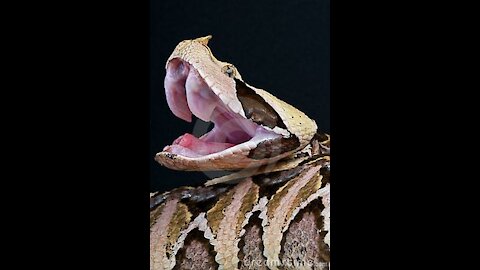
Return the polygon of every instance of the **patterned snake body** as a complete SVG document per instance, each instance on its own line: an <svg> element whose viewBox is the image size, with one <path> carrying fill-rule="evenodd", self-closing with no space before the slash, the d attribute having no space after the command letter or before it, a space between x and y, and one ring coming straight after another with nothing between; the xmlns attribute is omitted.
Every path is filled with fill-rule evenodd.
<svg viewBox="0 0 480 270"><path fill-rule="evenodd" d="M191 122L192 114L205 121L211 121L216 125L210 132L198 138L190 134L183 135L156 155L155 159L162 165L175 170L230 170L231 174L206 181L204 186L178 188L165 193L150 194L150 269L329 269L330 251L330 206L329 197L330 183L330 137L318 131L315 122L299 110L261 89L256 88L244 82L239 72L232 64L216 60L208 46L210 36L180 42L167 61L165 84L167 102L172 112L181 119Z"/></svg>

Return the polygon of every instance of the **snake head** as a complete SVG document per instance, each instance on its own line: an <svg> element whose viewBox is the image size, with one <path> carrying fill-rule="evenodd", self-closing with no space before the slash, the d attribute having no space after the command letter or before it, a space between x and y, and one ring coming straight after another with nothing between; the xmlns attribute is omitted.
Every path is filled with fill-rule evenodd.
<svg viewBox="0 0 480 270"><path fill-rule="evenodd" d="M264 90L253 87L244 82L239 72L234 65L216 59L207 45L212 36L207 36L196 39L181 41L166 62L166 74L164 83L167 102L170 109L175 116L188 122L192 122L192 114L204 121L215 124L212 130L198 137L188 133L182 135L156 155L155 160L170 169L207 171L220 170L236 170L259 166L278 161L305 147L313 137L317 130L316 123L302 112Z"/></svg>

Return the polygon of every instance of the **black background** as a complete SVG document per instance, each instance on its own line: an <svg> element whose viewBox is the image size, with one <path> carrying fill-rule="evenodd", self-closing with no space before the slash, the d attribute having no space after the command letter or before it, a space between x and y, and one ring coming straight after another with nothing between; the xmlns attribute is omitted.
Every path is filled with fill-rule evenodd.
<svg viewBox="0 0 480 270"><path fill-rule="evenodd" d="M154 155L179 136L187 132L191 133L196 120L189 123L175 117L170 111L166 102L163 83L166 61L178 42L211 34L213 37L208 44L218 59L232 63L238 68L244 80L251 85L264 89L301 110L317 122L320 130L330 132L330 0L312 1L287 1L279 6L277 1L211 1L207 4L201 1L185 3L184 5L174 5L172 1L152 1L150 8L150 167L151 191L164 191L183 185L200 184L208 179L208 175L198 172L181 172L162 167L153 160Z"/></svg>

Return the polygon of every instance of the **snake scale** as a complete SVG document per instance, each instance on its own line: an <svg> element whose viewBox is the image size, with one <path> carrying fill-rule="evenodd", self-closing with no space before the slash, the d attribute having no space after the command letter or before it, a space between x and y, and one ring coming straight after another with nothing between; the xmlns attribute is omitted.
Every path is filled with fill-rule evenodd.
<svg viewBox="0 0 480 270"><path fill-rule="evenodd" d="M214 124L213 129L200 137L187 133L181 136L156 155L155 160L162 165L175 170L206 171L223 170L231 173L208 181L204 185L195 187L182 187L163 193L152 193L150 197L150 269L330 269L330 136L319 131L315 122L302 112L264 90L253 87L245 82L234 65L216 59L208 46L210 36L180 42L166 62L165 90L168 105L174 115L186 121L192 121L192 115Z"/></svg>

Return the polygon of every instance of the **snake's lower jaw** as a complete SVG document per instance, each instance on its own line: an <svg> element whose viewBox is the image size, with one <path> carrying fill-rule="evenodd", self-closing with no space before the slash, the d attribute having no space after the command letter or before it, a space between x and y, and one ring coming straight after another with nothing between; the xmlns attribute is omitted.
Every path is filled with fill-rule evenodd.
<svg viewBox="0 0 480 270"><path fill-rule="evenodd" d="M155 160L162 165L168 168L176 170L193 171L217 171L222 170L230 171L248 169L257 167L268 164L273 164L279 160L291 154L291 152L281 154L272 158L269 158L258 160L247 157L250 151L244 151L233 154L226 153L226 156L221 155L212 157L202 158L190 158L163 151L155 155Z"/></svg>

